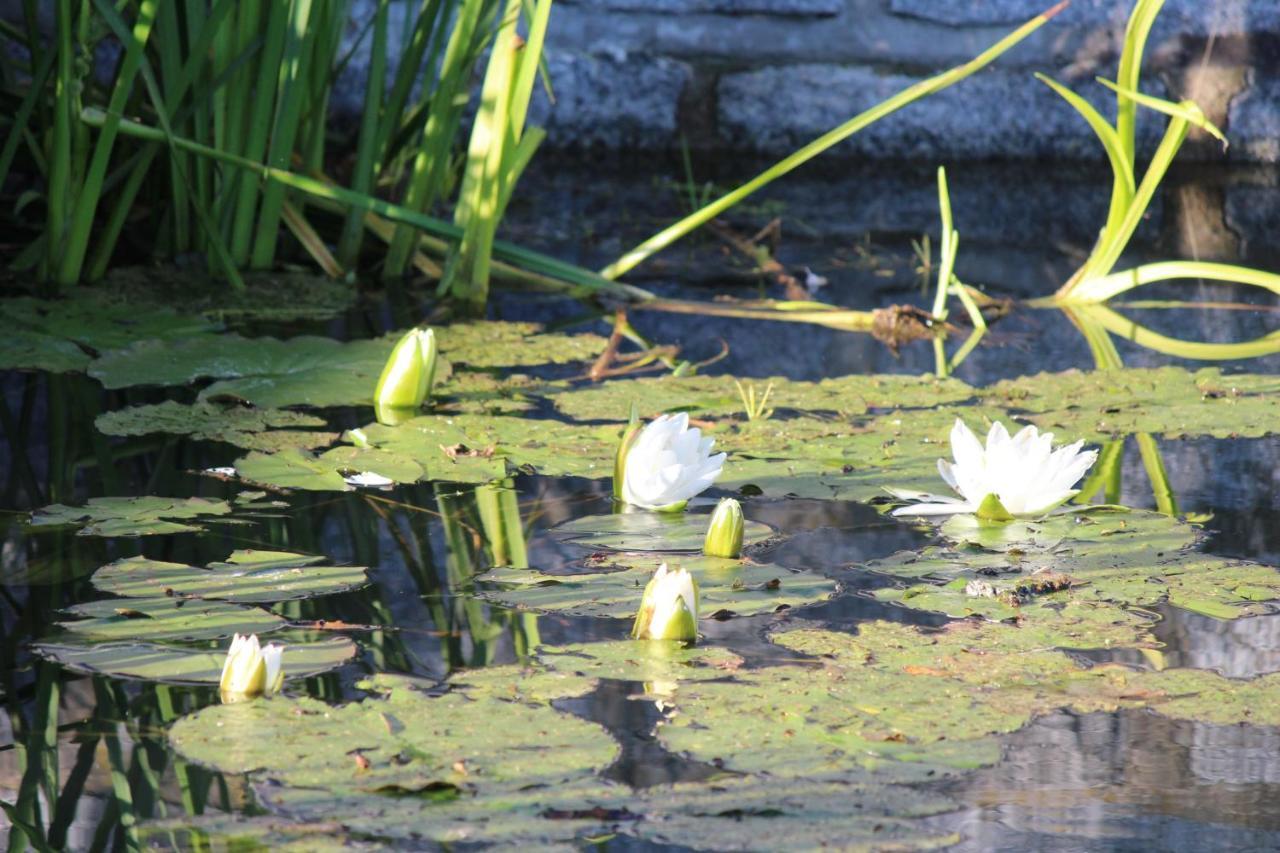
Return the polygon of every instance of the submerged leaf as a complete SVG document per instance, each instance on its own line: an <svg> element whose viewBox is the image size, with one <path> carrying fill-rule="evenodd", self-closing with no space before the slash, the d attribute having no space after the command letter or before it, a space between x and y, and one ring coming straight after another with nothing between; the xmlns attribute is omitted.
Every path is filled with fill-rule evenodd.
<svg viewBox="0 0 1280 853"><path fill-rule="evenodd" d="M232 553L225 562L213 562L206 568L152 560L145 557L124 558L102 567L93 577L94 586L103 591L131 598L159 597L190 598L252 603L275 602L313 597L356 589L367 583L364 567L323 565L324 558L293 553L255 550L241 550Z"/></svg>
<svg viewBox="0 0 1280 853"><path fill-rule="evenodd" d="M32 527L51 527L80 526L77 536L139 536L202 531L204 526L189 522L209 520L230 514L231 508L227 501L194 497L185 499L144 496L140 497L112 497L92 498L82 508L56 504L41 508L32 514L30 521Z"/></svg>

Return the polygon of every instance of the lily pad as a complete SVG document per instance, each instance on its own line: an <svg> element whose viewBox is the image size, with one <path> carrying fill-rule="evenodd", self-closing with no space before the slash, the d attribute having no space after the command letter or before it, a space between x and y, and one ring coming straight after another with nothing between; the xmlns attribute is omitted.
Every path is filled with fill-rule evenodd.
<svg viewBox="0 0 1280 853"><path fill-rule="evenodd" d="M229 637L236 633L265 633L286 625L285 619L259 608L246 607L219 601L189 601L181 598L158 597L92 601L72 606L65 611L79 619L56 623L62 628L74 634L87 636L97 641L123 640L158 641L202 640Z"/></svg>
<svg viewBox="0 0 1280 853"><path fill-rule="evenodd" d="M93 583L99 590L130 598L176 597L180 599L207 599L245 603L277 602L343 592L360 587L368 583L364 567L323 565L325 558L292 553L255 550L240 550L232 553L225 562L213 562L206 568L152 560L145 557L124 558L102 567L93 577Z"/></svg>
<svg viewBox="0 0 1280 853"><path fill-rule="evenodd" d="M202 317L181 316L168 309L103 304L100 300L79 295L75 300L48 301L25 297L0 300L0 321L7 331L0 344L0 369L38 369L59 373L85 370L98 353L143 340L182 340L216 329L215 324Z"/></svg>
<svg viewBox="0 0 1280 853"><path fill-rule="evenodd" d="M438 839L439 823L431 818L437 809L447 810L449 797L432 798L431 793L466 792L468 798L502 797L535 788L551 788L588 781L617 757L618 745L600 726L553 709L550 704L515 702L457 692L428 696L420 682L404 677L377 675L367 684L376 696L336 707L308 698L288 698L207 708L174 723L169 734L173 746L187 758L229 773L253 772L255 779L290 789L324 790L336 797L352 797L331 803L332 815L360 803L352 818L366 817L401 804L419 818L408 822L400 809L391 831L419 831Z"/></svg>
<svg viewBox="0 0 1280 853"><path fill-rule="evenodd" d="M29 523L34 528L80 526L77 535L111 537L155 535L202 531L204 526L192 522L210 520L231 513L231 508L227 501L194 497L185 499L150 496L92 498L82 508L56 504L34 511Z"/></svg>
<svg viewBox="0 0 1280 853"><path fill-rule="evenodd" d="M1204 435L1218 437L1258 437L1275 433L1280 419L1280 399L1275 376L1223 375L1217 367L1190 371L1178 366L1110 371L1043 373L997 383L981 393L988 402L1028 412L1026 419L1066 437L1092 439L1142 432L1173 438Z"/></svg>
<svg viewBox="0 0 1280 853"><path fill-rule="evenodd" d="M50 642L37 643L32 648L39 655L77 672L175 684L218 685L226 655L226 648L204 649L137 641L122 641L87 645ZM355 656L358 647L346 637L314 638L304 632L276 632L269 639L285 646L283 665L286 681L321 674L342 665Z"/></svg>
<svg viewBox="0 0 1280 853"><path fill-rule="evenodd" d="M577 387L556 392L553 397L557 409L565 415L581 420L626 420L633 402L644 418L667 412L686 411L705 417L744 416L744 403L732 376L700 376L686 377L667 376L613 381ZM759 397L772 384L767 406L771 408L805 411L828 411L851 415L862 414L873 408L903 408L944 404L966 400L974 395L974 390L959 380L895 374L858 375L808 382L777 378L754 379L744 382L744 387L754 386Z"/></svg>
<svg viewBox="0 0 1280 853"><path fill-rule="evenodd" d="M503 589L479 591L479 597L511 606L542 612L565 612L577 615L623 617L633 616L638 608L643 590L661 559L651 555L621 555L616 559L599 560L597 565L608 571L576 574L550 574L527 569L496 568L477 577L479 582L503 584ZM812 572L792 571L775 565L697 556L670 561L689 570L699 584L701 616L749 615L804 605L828 598L836 592L836 582Z"/></svg>
<svg viewBox="0 0 1280 853"><path fill-rule="evenodd" d="M311 449L330 445L339 437L335 432L312 431L304 428L325 426L324 420L311 415L281 409L258 409L237 404L203 401L190 406L170 400L159 404L138 406L102 414L94 421L98 430L111 436L132 436L160 433L188 436L196 440L218 441L253 450L273 451L288 447Z"/></svg>
<svg viewBox="0 0 1280 853"><path fill-rule="evenodd" d="M185 850L270 850L291 853L371 853L384 848L374 843L361 841L351 838L339 823L325 820L307 823L266 816L248 817L234 814L213 813L139 822L137 830L139 840L148 845L161 849L169 847Z"/></svg>
<svg viewBox="0 0 1280 853"><path fill-rule="evenodd" d="M569 334L543 331L543 327L534 323L498 321L477 321L436 327L435 331L441 352L452 361L480 368L513 367L527 367L548 364L563 364L593 360L602 352L607 342L604 337L594 334Z"/></svg>
<svg viewBox="0 0 1280 853"><path fill-rule="evenodd" d="M641 511L627 511L614 514L583 516L558 525L548 532L557 539L591 548L603 548L620 551L701 551L711 515L699 513L668 513ZM748 521L744 524L744 546L763 541L773 535L772 528L758 522Z"/></svg>
<svg viewBox="0 0 1280 853"><path fill-rule="evenodd" d="M1193 549L1201 534L1191 524L1149 511L1104 509L1098 512L1064 514L1041 521L991 525L961 516L948 521L941 531L958 544L902 553L864 565L867 569L926 584L876 591L876 597L915 608L938 610L955 616L980 615L989 618L1038 619L1073 602L1097 608L1151 607L1163 602L1222 619L1273 612L1270 601L1280 599L1280 572L1269 566L1206 555ZM1041 585L1047 574L1062 579L1060 583ZM1122 621L1123 613L1116 612L1114 622Z"/></svg>

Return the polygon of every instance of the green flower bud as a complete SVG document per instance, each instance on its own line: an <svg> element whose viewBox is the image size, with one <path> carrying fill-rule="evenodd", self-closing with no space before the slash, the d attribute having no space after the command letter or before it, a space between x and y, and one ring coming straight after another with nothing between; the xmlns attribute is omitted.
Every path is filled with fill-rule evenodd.
<svg viewBox="0 0 1280 853"><path fill-rule="evenodd" d="M703 551L705 556L738 559L741 555L744 533L744 519L741 507L737 499L727 498L720 501L712 515L704 542Z"/></svg>
<svg viewBox="0 0 1280 853"><path fill-rule="evenodd" d="M383 369L374 393L374 405L380 409L418 409L429 397L435 373L438 350L433 331L415 328L406 333L396 345Z"/></svg>

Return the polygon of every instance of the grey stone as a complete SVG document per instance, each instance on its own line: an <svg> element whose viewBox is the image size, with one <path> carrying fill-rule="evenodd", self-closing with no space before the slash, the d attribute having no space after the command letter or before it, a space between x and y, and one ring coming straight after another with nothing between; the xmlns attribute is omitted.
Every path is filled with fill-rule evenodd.
<svg viewBox="0 0 1280 853"><path fill-rule="evenodd" d="M1272 0L1167 0L1157 20L1155 32L1157 38L1173 33L1195 36L1228 36L1280 31L1280 3ZM1018 24L1040 13L1053 4L1051 0L973 0L967 3L956 0L890 0L889 7L893 13L951 26L988 26ZM1123 27L1134 4L1113 0L1074 0L1055 17L1054 26L1076 28Z"/></svg>
<svg viewBox="0 0 1280 853"><path fill-rule="evenodd" d="M1052 91L1025 72L991 69L910 105L868 127L838 146L838 154L927 160L1002 158L1024 159L1053 158L1095 160L1102 155L1101 147L1085 121ZM774 154L792 150L920 80L900 74L881 74L870 68L807 64L750 71L723 77L718 92L720 135L724 145ZM1140 150L1150 150L1159 138L1164 121L1144 115L1139 127ZM1077 89L1106 115L1114 114L1113 97L1098 85L1082 85Z"/></svg>
<svg viewBox="0 0 1280 853"><path fill-rule="evenodd" d="M844 10L844 0L567 0L570 4L595 9L669 15L683 15L703 13L730 15L761 15L789 17L833 16Z"/></svg>
<svg viewBox="0 0 1280 853"><path fill-rule="evenodd" d="M1257 81L1243 93L1234 99L1229 110L1229 122L1227 133L1232 145L1229 153L1236 158L1255 162L1280 163L1280 79L1270 78Z"/></svg>
<svg viewBox="0 0 1280 853"><path fill-rule="evenodd" d="M625 53L607 54L579 53L547 48L545 57L555 99L553 105L541 88L535 91L528 122L547 129L550 144L557 147L600 146L611 148L668 148L678 141L677 108L681 93L691 77L690 69L683 63L668 58Z"/></svg>

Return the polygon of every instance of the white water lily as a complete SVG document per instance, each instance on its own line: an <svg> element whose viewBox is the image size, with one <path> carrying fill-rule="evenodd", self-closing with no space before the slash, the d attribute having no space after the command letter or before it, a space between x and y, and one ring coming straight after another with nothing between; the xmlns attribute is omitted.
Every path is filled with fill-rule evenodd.
<svg viewBox="0 0 1280 853"><path fill-rule="evenodd" d="M660 416L636 434L625 436L620 461L621 499L629 504L643 508L676 511L684 508L688 501L708 488L721 474L726 453L711 454L714 439L703 437L699 428L690 428L687 413Z"/></svg>
<svg viewBox="0 0 1280 853"><path fill-rule="evenodd" d="M1097 451L1082 451L1083 441L1053 449L1053 433L1040 433L1035 426L1027 426L1011 437L1002 423L994 422L988 433L985 447L962 420L957 419L950 436L954 464L942 458L937 463L941 476L961 497L920 496L926 502L896 509L893 514L922 516L973 513L993 519L1041 516L1060 506L1079 492L1074 487L1096 461Z"/></svg>
<svg viewBox="0 0 1280 853"><path fill-rule="evenodd" d="M278 691L283 683L282 655L284 647L271 643L262 648L256 635L241 635L236 633L226 656L220 680L220 692L224 702L241 701L264 695L268 696Z"/></svg>
<svg viewBox="0 0 1280 853"><path fill-rule="evenodd" d="M691 574L683 568L672 570L663 562L645 588L640 607L633 625L632 636L637 639L695 641L697 636L698 587Z"/></svg>

